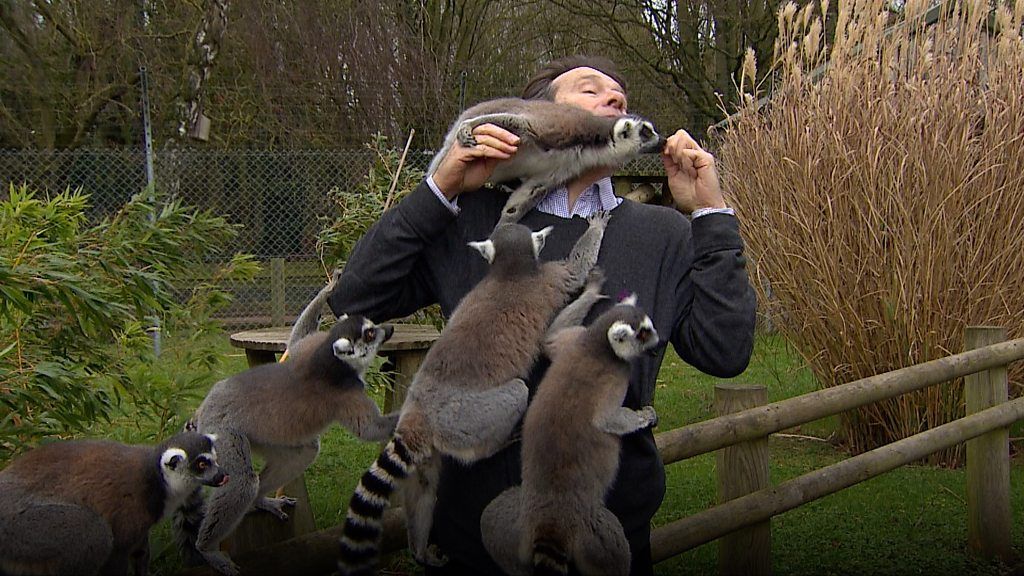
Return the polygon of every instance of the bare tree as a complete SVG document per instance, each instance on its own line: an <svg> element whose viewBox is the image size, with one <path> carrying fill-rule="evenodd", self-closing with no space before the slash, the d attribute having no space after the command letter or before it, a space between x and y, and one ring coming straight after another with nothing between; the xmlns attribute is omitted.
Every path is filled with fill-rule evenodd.
<svg viewBox="0 0 1024 576"><path fill-rule="evenodd" d="M649 85L662 87L657 101L673 110L690 131L699 134L737 104L736 84L746 49L751 47L760 56L771 55L777 35L777 11L784 2L777 0L747 1L716 0L622 0L612 3L577 0L555 0L556 5L567 13L590 22L591 26L572 27L573 33L593 45L601 47L625 65L633 68ZM764 66L759 74L766 73L770 67Z"/></svg>
<svg viewBox="0 0 1024 576"><path fill-rule="evenodd" d="M205 0L200 21L191 43L185 70L185 78L182 84L182 95L178 103L179 111L179 119L177 131L178 138L183 138L189 135L205 140L206 136L202 120L206 119L202 112L205 95L205 86L210 77L217 57L219 53L228 22L229 0Z"/></svg>
<svg viewBox="0 0 1024 576"><path fill-rule="evenodd" d="M0 27L5 33L0 38L0 112L0 146L31 146L45 148L62 148L97 142L122 142L126 136L123 122L131 116L138 80L137 53L133 48L137 33L138 4L127 0L96 0L88 2L72 0L34 0L30 2L0 0Z"/></svg>

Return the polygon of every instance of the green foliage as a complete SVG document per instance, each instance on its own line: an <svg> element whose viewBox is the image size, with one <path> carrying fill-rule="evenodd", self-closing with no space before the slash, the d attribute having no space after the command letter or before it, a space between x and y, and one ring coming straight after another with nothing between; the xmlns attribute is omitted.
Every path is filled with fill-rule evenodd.
<svg viewBox="0 0 1024 576"><path fill-rule="evenodd" d="M384 212L413 190L425 176L422 171L402 163L402 151L390 147L387 137L377 133L365 146L373 155L374 161L364 179L354 191L334 187L328 193L328 197L337 207L337 218L321 218L322 229L317 236L317 250L322 262L329 263L345 261L356 243Z"/></svg>
<svg viewBox="0 0 1024 576"><path fill-rule="evenodd" d="M228 299L212 284L193 287L181 297L172 280L198 265L232 238L236 230L223 219L185 206L176 200L138 194L113 216L92 227L86 225L87 194L69 190L50 198L39 198L25 187L10 187L9 198L0 203L0 375L0 444L5 458L45 436L62 436L81 431L101 420L109 420L116 407L126 400L136 404L141 413L167 422L191 383L182 382L180 387L161 387L145 369L153 358L152 347L160 326L198 335L212 327L208 314ZM217 276L241 279L256 272L254 263L245 256L236 256ZM209 370L217 358L198 351L182 361ZM168 390L163 394L153 393L158 388Z"/></svg>
<svg viewBox="0 0 1024 576"><path fill-rule="evenodd" d="M388 138L377 133L365 146L373 153L374 161L365 178L355 191L332 188L327 194L337 208L337 216L333 218L322 218L316 244L318 253L326 271L341 266L348 257L356 243L383 214L411 192L426 177L422 171L403 162L402 151L389 146ZM418 312L409 321L433 324L440 329L442 321L439 310L434 306Z"/></svg>

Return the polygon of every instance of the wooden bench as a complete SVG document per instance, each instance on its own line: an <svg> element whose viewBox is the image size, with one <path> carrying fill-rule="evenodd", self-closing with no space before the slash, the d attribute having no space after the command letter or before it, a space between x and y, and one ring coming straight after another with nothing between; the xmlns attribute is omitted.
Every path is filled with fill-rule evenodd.
<svg viewBox="0 0 1024 576"><path fill-rule="evenodd" d="M226 543L228 552L234 556L316 530L315 524L304 477L300 477L284 487L284 493L297 499L298 503L290 512L288 521L283 522L269 514L249 513ZM394 324L395 330L391 338L381 346L379 352L385 359L385 369L396 374L393 389L386 395L384 412L392 411L401 405L406 391L428 350L439 335L438 330L431 325L409 324ZM276 327L238 332L230 336L230 345L244 349L249 367L277 361L277 355L284 352L291 331L291 327Z"/></svg>

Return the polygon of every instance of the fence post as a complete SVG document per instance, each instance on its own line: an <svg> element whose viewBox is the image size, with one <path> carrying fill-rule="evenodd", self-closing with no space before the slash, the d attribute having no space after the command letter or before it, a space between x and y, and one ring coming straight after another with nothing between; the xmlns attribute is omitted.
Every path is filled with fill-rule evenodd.
<svg viewBox="0 0 1024 576"><path fill-rule="evenodd" d="M278 257L270 259L271 313L271 326L285 326L285 297L284 258Z"/></svg>
<svg viewBox="0 0 1024 576"><path fill-rule="evenodd" d="M769 466L767 436L720 449L716 453L718 499L720 503L769 487ZM771 574L770 525L769 520L736 531L719 539L718 548L718 566L720 575L745 575L758 576ZM757 385L719 384L715 386L715 407L719 416L762 405L767 404L767 390L765 386Z"/></svg>
<svg viewBox="0 0 1024 576"><path fill-rule="evenodd" d="M968 519L968 545L976 555L990 559L995 557L1007 562L1013 559L1011 540L1010 472L1008 428L1001 428L966 442L967 509ZM1008 401L1008 374L1006 365L965 376L966 411L968 415ZM965 331L965 349L969 350L1005 341L1007 332L1003 327L971 326Z"/></svg>

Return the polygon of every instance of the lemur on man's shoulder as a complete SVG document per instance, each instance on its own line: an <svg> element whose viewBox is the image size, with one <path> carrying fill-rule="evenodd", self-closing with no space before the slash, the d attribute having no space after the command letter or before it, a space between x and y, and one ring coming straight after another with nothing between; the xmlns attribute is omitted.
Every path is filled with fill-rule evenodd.
<svg viewBox="0 0 1024 576"><path fill-rule="evenodd" d="M614 118L599 116L575 105L544 100L509 98L500 98L482 102L465 110L453 124L446 136L441 150L434 156L427 173L433 174L450 149L458 143L465 147L478 145L471 131L482 124L494 124L515 134L520 138L516 153L510 159L497 163L488 182L495 185L519 181L503 209L499 224L516 222L539 202L548 191L564 185L595 167L618 168L642 154L660 152L667 141L657 133L651 123L638 116L630 115Z"/></svg>

